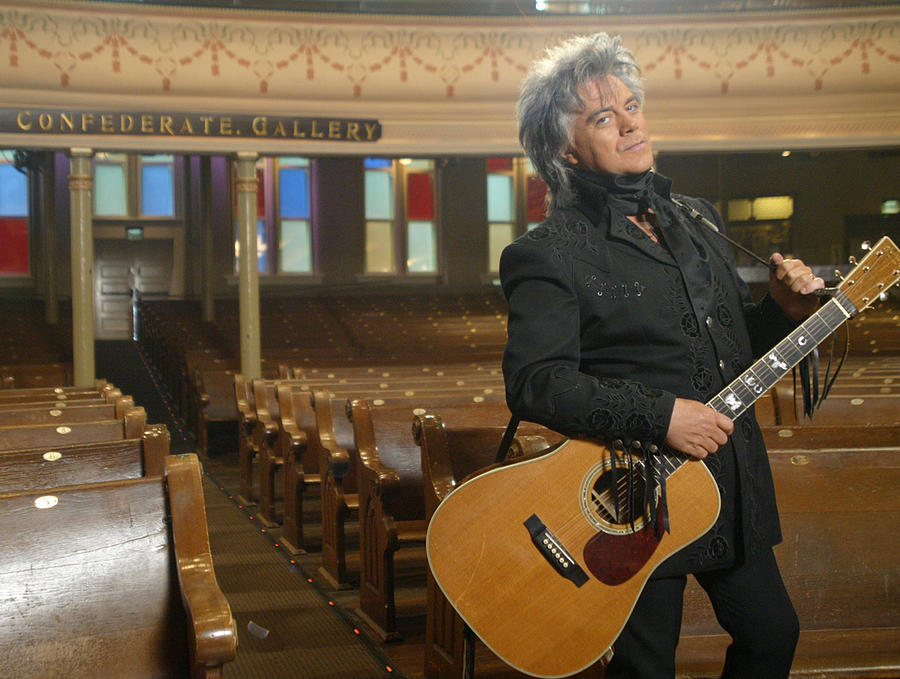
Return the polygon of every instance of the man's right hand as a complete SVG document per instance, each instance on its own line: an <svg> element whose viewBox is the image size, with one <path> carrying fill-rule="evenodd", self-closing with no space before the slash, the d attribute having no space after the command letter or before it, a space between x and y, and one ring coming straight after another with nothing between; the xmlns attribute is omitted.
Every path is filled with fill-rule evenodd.
<svg viewBox="0 0 900 679"><path fill-rule="evenodd" d="M698 401L676 398L665 442L673 448L695 458L702 459L715 452L726 443L734 428L733 420Z"/></svg>

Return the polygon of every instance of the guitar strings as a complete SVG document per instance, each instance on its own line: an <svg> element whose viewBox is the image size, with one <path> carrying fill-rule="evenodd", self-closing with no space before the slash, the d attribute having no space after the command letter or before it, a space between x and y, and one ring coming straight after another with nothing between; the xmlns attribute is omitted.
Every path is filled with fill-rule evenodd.
<svg viewBox="0 0 900 679"><path fill-rule="evenodd" d="M594 480L590 495L590 501L593 510L597 516L594 521L587 521L583 511L568 517L556 526L547 526L562 545L576 538L580 541L584 539L583 533L587 531L594 535L598 529L597 523L606 524L618 532L638 532L644 528L644 524L632 531L631 526L631 516L610 520L602 516L601 509L605 500L608 506L613 504L612 487L607 487L598 493L595 488L597 480L605 474L601 474L599 478ZM643 481L644 475L645 457L634 458L634 466L639 469L635 473L616 478L616 494L621 500L633 491L634 481ZM674 451L656 453L659 459L659 468L654 477L658 479L666 479L676 472L685 460L680 457L673 457ZM649 494L654 500L654 506L658 501L662 484L657 480ZM611 464L622 463L617 454L607 448ZM636 525L644 514L634 514L634 507L629 505L627 510L634 515ZM630 482L633 489L627 488ZM644 505L643 510L649 509ZM612 512L607 511L612 517Z"/></svg>
<svg viewBox="0 0 900 679"><path fill-rule="evenodd" d="M634 513L634 507L626 501L630 494L635 492L633 483L640 478L637 472L624 475L616 480L616 494L627 509L629 515L625 521L621 521L622 517L615 517L611 511L603 505L604 500L610 506L614 502L611 486L597 493L595 480L590 493L590 501L593 506L596 521L613 526L621 526L630 530L631 517ZM585 518L582 512L565 519L558 527L548 527L561 542L570 537L574 537L585 528ZM645 463L642 457L634 460L634 467L643 467ZM619 462L618 457L610 451L611 465ZM588 524L590 530L595 532L597 528L595 524ZM603 509L613 520L608 519L603 515ZM663 455L664 463L669 463ZM638 515L635 520L642 516Z"/></svg>

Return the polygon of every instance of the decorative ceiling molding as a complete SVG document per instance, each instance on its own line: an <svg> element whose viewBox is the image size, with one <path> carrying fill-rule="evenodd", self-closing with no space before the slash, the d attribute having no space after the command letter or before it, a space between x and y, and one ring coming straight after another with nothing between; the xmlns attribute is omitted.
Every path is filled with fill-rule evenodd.
<svg viewBox="0 0 900 679"><path fill-rule="evenodd" d="M372 146L380 153L517 153L514 112L520 82L530 62L548 46L575 32L602 30L620 34L643 66L648 95L648 116L661 149L775 148L790 144L823 147L899 145L900 137L900 12L891 9L672 16L578 17L577 22L561 17L414 17L186 9L85 2L0 2L0 93L5 106L95 110L204 111L220 113L377 118L383 126L382 138ZM199 151L258 150L262 152L367 153L358 147L319 141L178 138L176 148ZM129 139L100 134L77 142L103 148L156 148L173 145L173 139ZM65 136L31 136L28 145L65 145ZM20 136L0 133L0 145L22 144Z"/></svg>

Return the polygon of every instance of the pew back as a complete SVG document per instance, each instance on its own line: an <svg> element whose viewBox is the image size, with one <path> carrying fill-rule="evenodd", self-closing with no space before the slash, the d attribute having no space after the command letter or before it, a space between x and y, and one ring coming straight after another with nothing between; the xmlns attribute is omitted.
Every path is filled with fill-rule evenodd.
<svg viewBox="0 0 900 679"><path fill-rule="evenodd" d="M144 432L141 438L79 444L51 449L45 447L0 451L0 493L25 491L69 485L147 476L162 476L164 469L164 460L169 451L169 435L164 425L151 425Z"/></svg>
<svg viewBox="0 0 900 679"><path fill-rule="evenodd" d="M165 476L69 486L46 491L0 494L0 576L9 595L0 598L0 676L26 679L65 676L69 679L147 679L179 679L206 676L206 667L216 668L234 657L236 635L229 607L217 587L209 588L198 600L189 581L199 576L189 570L179 577L179 560L192 560L193 571L203 571L209 558L199 466L194 455L192 460L175 460ZM201 612L196 604L205 597L207 604Z"/></svg>

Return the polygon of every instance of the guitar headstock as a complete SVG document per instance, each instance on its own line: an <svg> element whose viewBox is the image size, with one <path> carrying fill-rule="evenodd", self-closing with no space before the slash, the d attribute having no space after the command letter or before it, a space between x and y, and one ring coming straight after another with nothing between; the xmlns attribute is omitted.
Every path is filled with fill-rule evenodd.
<svg viewBox="0 0 900 679"><path fill-rule="evenodd" d="M870 305L900 279L900 249L889 237L885 236L878 241L850 273L846 275L838 287L850 300L858 311L862 311Z"/></svg>

